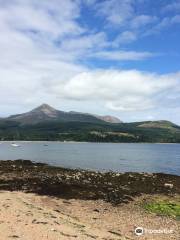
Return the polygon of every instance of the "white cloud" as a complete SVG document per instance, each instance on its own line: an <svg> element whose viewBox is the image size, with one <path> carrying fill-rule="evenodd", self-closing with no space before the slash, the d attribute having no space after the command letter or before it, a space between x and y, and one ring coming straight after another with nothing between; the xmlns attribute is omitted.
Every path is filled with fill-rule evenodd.
<svg viewBox="0 0 180 240"><path fill-rule="evenodd" d="M112 70L104 71L101 70L97 71L87 71L76 75L70 79L64 85L60 84L54 85L52 88L48 89L62 98L72 99L78 101L87 100L91 99L92 103L103 102L105 106L112 110L125 111L136 111L154 108L161 106L162 100L164 103L164 96L166 93L166 98L170 95L176 94L176 95L180 93L180 89L177 88L180 80L180 73L168 75L161 75L142 72L136 70L122 71ZM168 102L166 106L168 106Z"/></svg>
<svg viewBox="0 0 180 240"><path fill-rule="evenodd" d="M134 41L137 40L137 34L135 32L129 31L124 31L118 35L115 39L112 44L114 47L118 47L122 45L120 44L126 44Z"/></svg>
<svg viewBox="0 0 180 240"><path fill-rule="evenodd" d="M134 9L132 3L134 1L130 0L125 0L121 1L113 0L104 0L106 1L99 2L96 4L96 8L99 14L100 15L105 16L108 22L112 23L110 24L120 25L124 24L124 22L131 18L134 13Z"/></svg>
<svg viewBox="0 0 180 240"><path fill-rule="evenodd" d="M132 61L143 60L155 56L151 53L149 52L145 52L127 51L99 51L101 52L94 53L92 56L92 57L105 59L109 60L124 61Z"/></svg>
<svg viewBox="0 0 180 240"><path fill-rule="evenodd" d="M146 36L154 34L158 34L159 33L164 29L166 29L172 26L172 25L179 24L180 22L180 15L176 15L174 16L168 17L164 17L158 24L147 30L144 34Z"/></svg>
<svg viewBox="0 0 180 240"><path fill-rule="evenodd" d="M0 12L1 21L7 26L14 30L25 31L32 30L42 34L48 34L52 36L50 37L55 37L60 36L64 34L74 33L75 34L79 33L83 31L79 26L74 20L74 19L78 18L79 14L78 4L75 4L76 1L66 0L54 0L50 2L46 0L42 2L34 1L35 0L30 1L12 0L11 3L1 7Z"/></svg>
<svg viewBox="0 0 180 240"><path fill-rule="evenodd" d="M99 15L105 18L107 22L107 25L109 25L112 27L125 27L131 29L141 30L146 26L154 23L157 22L158 18L157 16L153 16L144 14L140 12L136 6L138 5L138 1L130 0L125 0L121 1L115 0L104 0L106 1L96 2L95 6Z"/></svg>
<svg viewBox="0 0 180 240"><path fill-rule="evenodd" d="M84 56L88 56L89 51L92 52L99 50L97 49L102 49L110 45L107 40L106 38L106 34L103 32L99 32L97 33L81 36L76 37L74 38L66 40L68 41L63 41L61 45L60 46L63 51L67 53L67 52L74 55L76 57L81 56L79 57L86 55Z"/></svg>
<svg viewBox="0 0 180 240"><path fill-rule="evenodd" d="M180 15L175 15L175 16L171 18L171 22L172 24L176 24L180 23Z"/></svg>
<svg viewBox="0 0 180 240"><path fill-rule="evenodd" d="M163 7L162 11L165 12L180 11L180 1L178 0L176 1L172 2L174 3L167 4L167 5Z"/></svg>
<svg viewBox="0 0 180 240"><path fill-rule="evenodd" d="M95 8L99 16L105 20L105 26L110 28L119 29L120 33L116 36L113 42L113 47L118 47L122 45L120 44L125 44L130 43L137 40L142 37L147 36L161 32L162 30L180 22L180 18L178 14L173 16L169 15L169 12L179 11L180 1L178 0L172 3L164 5L162 9L157 10L153 15L148 15L143 10L142 6L150 7L148 6L147 1L141 0L126 0L122 1L114 0L103 0L99 2L97 0L94 4L94 8ZM167 15L162 15L163 12Z"/></svg>
<svg viewBox="0 0 180 240"><path fill-rule="evenodd" d="M137 28L136 29L147 25L153 23L157 21L159 19L155 16L144 15L140 15L135 17L134 17L131 23L131 27L133 28Z"/></svg>

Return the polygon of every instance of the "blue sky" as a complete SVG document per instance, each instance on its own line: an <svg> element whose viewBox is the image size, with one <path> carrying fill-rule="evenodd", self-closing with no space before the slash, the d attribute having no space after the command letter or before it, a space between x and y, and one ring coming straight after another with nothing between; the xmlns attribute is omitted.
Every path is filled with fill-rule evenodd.
<svg viewBox="0 0 180 240"><path fill-rule="evenodd" d="M46 0L39 1L33 0L10 0L4 1L0 0L0 29L1 33L0 44L1 57L0 62L0 101L1 117L26 111L43 103L47 103L61 110L71 110L101 114L111 114L117 116L124 121L156 120L165 119L180 124L180 108L179 104L180 94L180 0L160 0L156 1L146 0Z"/></svg>

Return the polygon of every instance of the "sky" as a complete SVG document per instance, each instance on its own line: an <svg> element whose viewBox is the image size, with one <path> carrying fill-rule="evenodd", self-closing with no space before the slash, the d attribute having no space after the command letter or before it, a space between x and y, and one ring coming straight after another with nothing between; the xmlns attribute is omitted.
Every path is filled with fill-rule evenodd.
<svg viewBox="0 0 180 240"><path fill-rule="evenodd" d="M0 117L4 117L9 115L28 111L44 102L60 110L68 111L72 110L104 115L115 115L125 122L166 119L180 125L180 0L50 0L5 0L0 0Z"/></svg>

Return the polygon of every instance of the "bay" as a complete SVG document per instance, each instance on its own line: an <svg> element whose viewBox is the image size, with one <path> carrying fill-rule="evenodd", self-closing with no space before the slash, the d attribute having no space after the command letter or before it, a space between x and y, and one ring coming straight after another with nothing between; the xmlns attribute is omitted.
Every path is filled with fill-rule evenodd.
<svg viewBox="0 0 180 240"><path fill-rule="evenodd" d="M162 144L140 143L76 143L64 142L66 143L58 142L15 142L21 146L19 147L15 147L11 146L11 142L1 142L0 147L0 160L11 160L22 159L45 163L56 166L71 168L76 168L100 171L130 172L146 172L150 173L160 172L180 175L180 144Z"/></svg>

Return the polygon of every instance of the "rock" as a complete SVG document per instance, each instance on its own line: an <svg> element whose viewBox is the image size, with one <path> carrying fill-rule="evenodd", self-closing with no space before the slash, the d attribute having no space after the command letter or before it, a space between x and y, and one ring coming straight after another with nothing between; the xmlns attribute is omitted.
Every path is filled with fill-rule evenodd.
<svg viewBox="0 0 180 240"><path fill-rule="evenodd" d="M117 177L121 175L121 173L116 173L116 175Z"/></svg>
<svg viewBox="0 0 180 240"><path fill-rule="evenodd" d="M165 183L164 186L165 187L172 189L174 186L172 183Z"/></svg>
<svg viewBox="0 0 180 240"><path fill-rule="evenodd" d="M84 184L88 184L91 183L87 180L84 180L83 182Z"/></svg>
<svg viewBox="0 0 180 240"><path fill-rule="evenodd" d="M17 161L0 161L0 174L1 172L0 190L17 191L23 190L29 192L45 195L59 197L65 200L74 199L95 200L99 199L104 200L113 204L119 204L125 201L130 201L134 198L144 193L148 194L157 193L163 193L168 194L171 192L176 193L180 193L180 176L170 175L159 173L154 174L140 173L122 173L102 172L104 173L96 172L91 172L83 170L78 170L66 169L35 163L28 161L19 160ZM33 223L37 223L35 219Z"/></svg>
<svg viewBox="0 0 180 240"><path fill-rule="evenodd" d="M51 231L58 231L53 228L51 228Z"/></svg>
<svg viewBox="0 0 180 240"><path fill-rule="evenodd" d="M99 210L97 209L92 210L95 212L99 212Z"/></svg>
<svg viewBox="0 0 180 240"><path fill-rule="evenodd" d="M9 238L21 238L17 235L11 235L13 236L9 236Z"/></svg>

